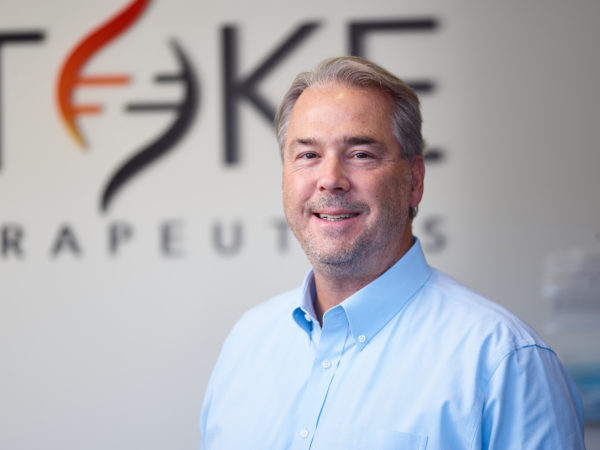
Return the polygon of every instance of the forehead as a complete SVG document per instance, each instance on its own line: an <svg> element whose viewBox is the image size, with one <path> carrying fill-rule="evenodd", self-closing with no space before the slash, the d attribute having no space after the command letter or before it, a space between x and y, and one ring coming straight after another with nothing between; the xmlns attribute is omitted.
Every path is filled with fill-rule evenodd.
<svg viewBox="0 0 600 450"><path fill-rule="evenodd" d="M338 132L349 133L354 131L362 133L373 133L378 134L391 132L391 122L392 100L388 94L376 88L355 88L336 83L320 86L309 87L299 97L291 112L288 131L288 138L297 137L296 134L325 132L329 134Z"/></svg>

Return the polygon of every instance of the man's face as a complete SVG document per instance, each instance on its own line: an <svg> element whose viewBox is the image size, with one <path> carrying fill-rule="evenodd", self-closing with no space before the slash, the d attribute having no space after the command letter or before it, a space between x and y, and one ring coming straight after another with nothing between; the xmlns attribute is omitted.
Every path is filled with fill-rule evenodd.
<svg viewBox="0 0 600 450"><path fill-rule="evenodd" d="M417 206L422 196L424 168L421 156L410 162L401 158L401 150L392 132L391 114L391 99L380 90L348 88L340 84L331 84L323 87L307 88L298 99L291 113L283 153L283 198L285 214L290 226L316 270L327 270L350 274L365 271L385 271L412 246L411 224L408 215L409 206Z"/></svg>

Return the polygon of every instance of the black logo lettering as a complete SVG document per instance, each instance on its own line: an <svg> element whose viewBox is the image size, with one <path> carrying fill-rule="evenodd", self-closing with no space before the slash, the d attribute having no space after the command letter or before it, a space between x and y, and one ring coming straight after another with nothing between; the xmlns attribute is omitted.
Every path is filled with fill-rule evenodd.
<svg viewBox="0 0 600 450"><path fill-rule="evenodd" d="M272 123L275 116L275 108L262 97L256 90L256 85L318 27L319 23L306 23L299 27L246 78L240 79L238 72L237 29L232 26L223 27L223 60L224 82L224 125L225 160L226 164L235 164L239 162L239 119L238 100L243 98L249 101L263 116L266 120Z"/></svg>
<svg viewBox="0 0 600 450"><path fill-rule="evenodd" d="M0 170L2 167L3 162L2 155L2 102L1 104L2 96L2 48L5 44L12 43L25 43L42 41L44 38L44 33L41 31L21 31L19 32L14 32L10 33L0 32Z"/></svg>

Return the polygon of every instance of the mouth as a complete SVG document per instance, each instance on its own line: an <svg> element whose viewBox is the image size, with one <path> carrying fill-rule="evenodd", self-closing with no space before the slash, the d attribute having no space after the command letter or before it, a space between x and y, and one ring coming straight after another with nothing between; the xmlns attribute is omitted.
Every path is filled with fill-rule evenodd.
<svg viewBox="0 0 600 450"><path fill-rule="evenodd" d="M315 216L321 219L326 220L332 222L340 221L350 219L359 215L358 213L351 213L335 214L315 213Z"/></svg>

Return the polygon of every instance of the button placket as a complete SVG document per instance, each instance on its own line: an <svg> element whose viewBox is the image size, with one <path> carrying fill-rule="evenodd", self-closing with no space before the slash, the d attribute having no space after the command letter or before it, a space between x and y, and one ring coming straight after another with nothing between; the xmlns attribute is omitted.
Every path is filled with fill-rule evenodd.
<svg viewBox="0 0 600 450"><path fill-rule="evenodd" d="M348 332L348 322L342 307L329 311L325 318L316 350L314 362L299 409L303 414L299 417L297 437L291 449L305 449L310 448L318 427L318 420L323 409L333 379L337 370L339 361L343 352Z"/></svg>

